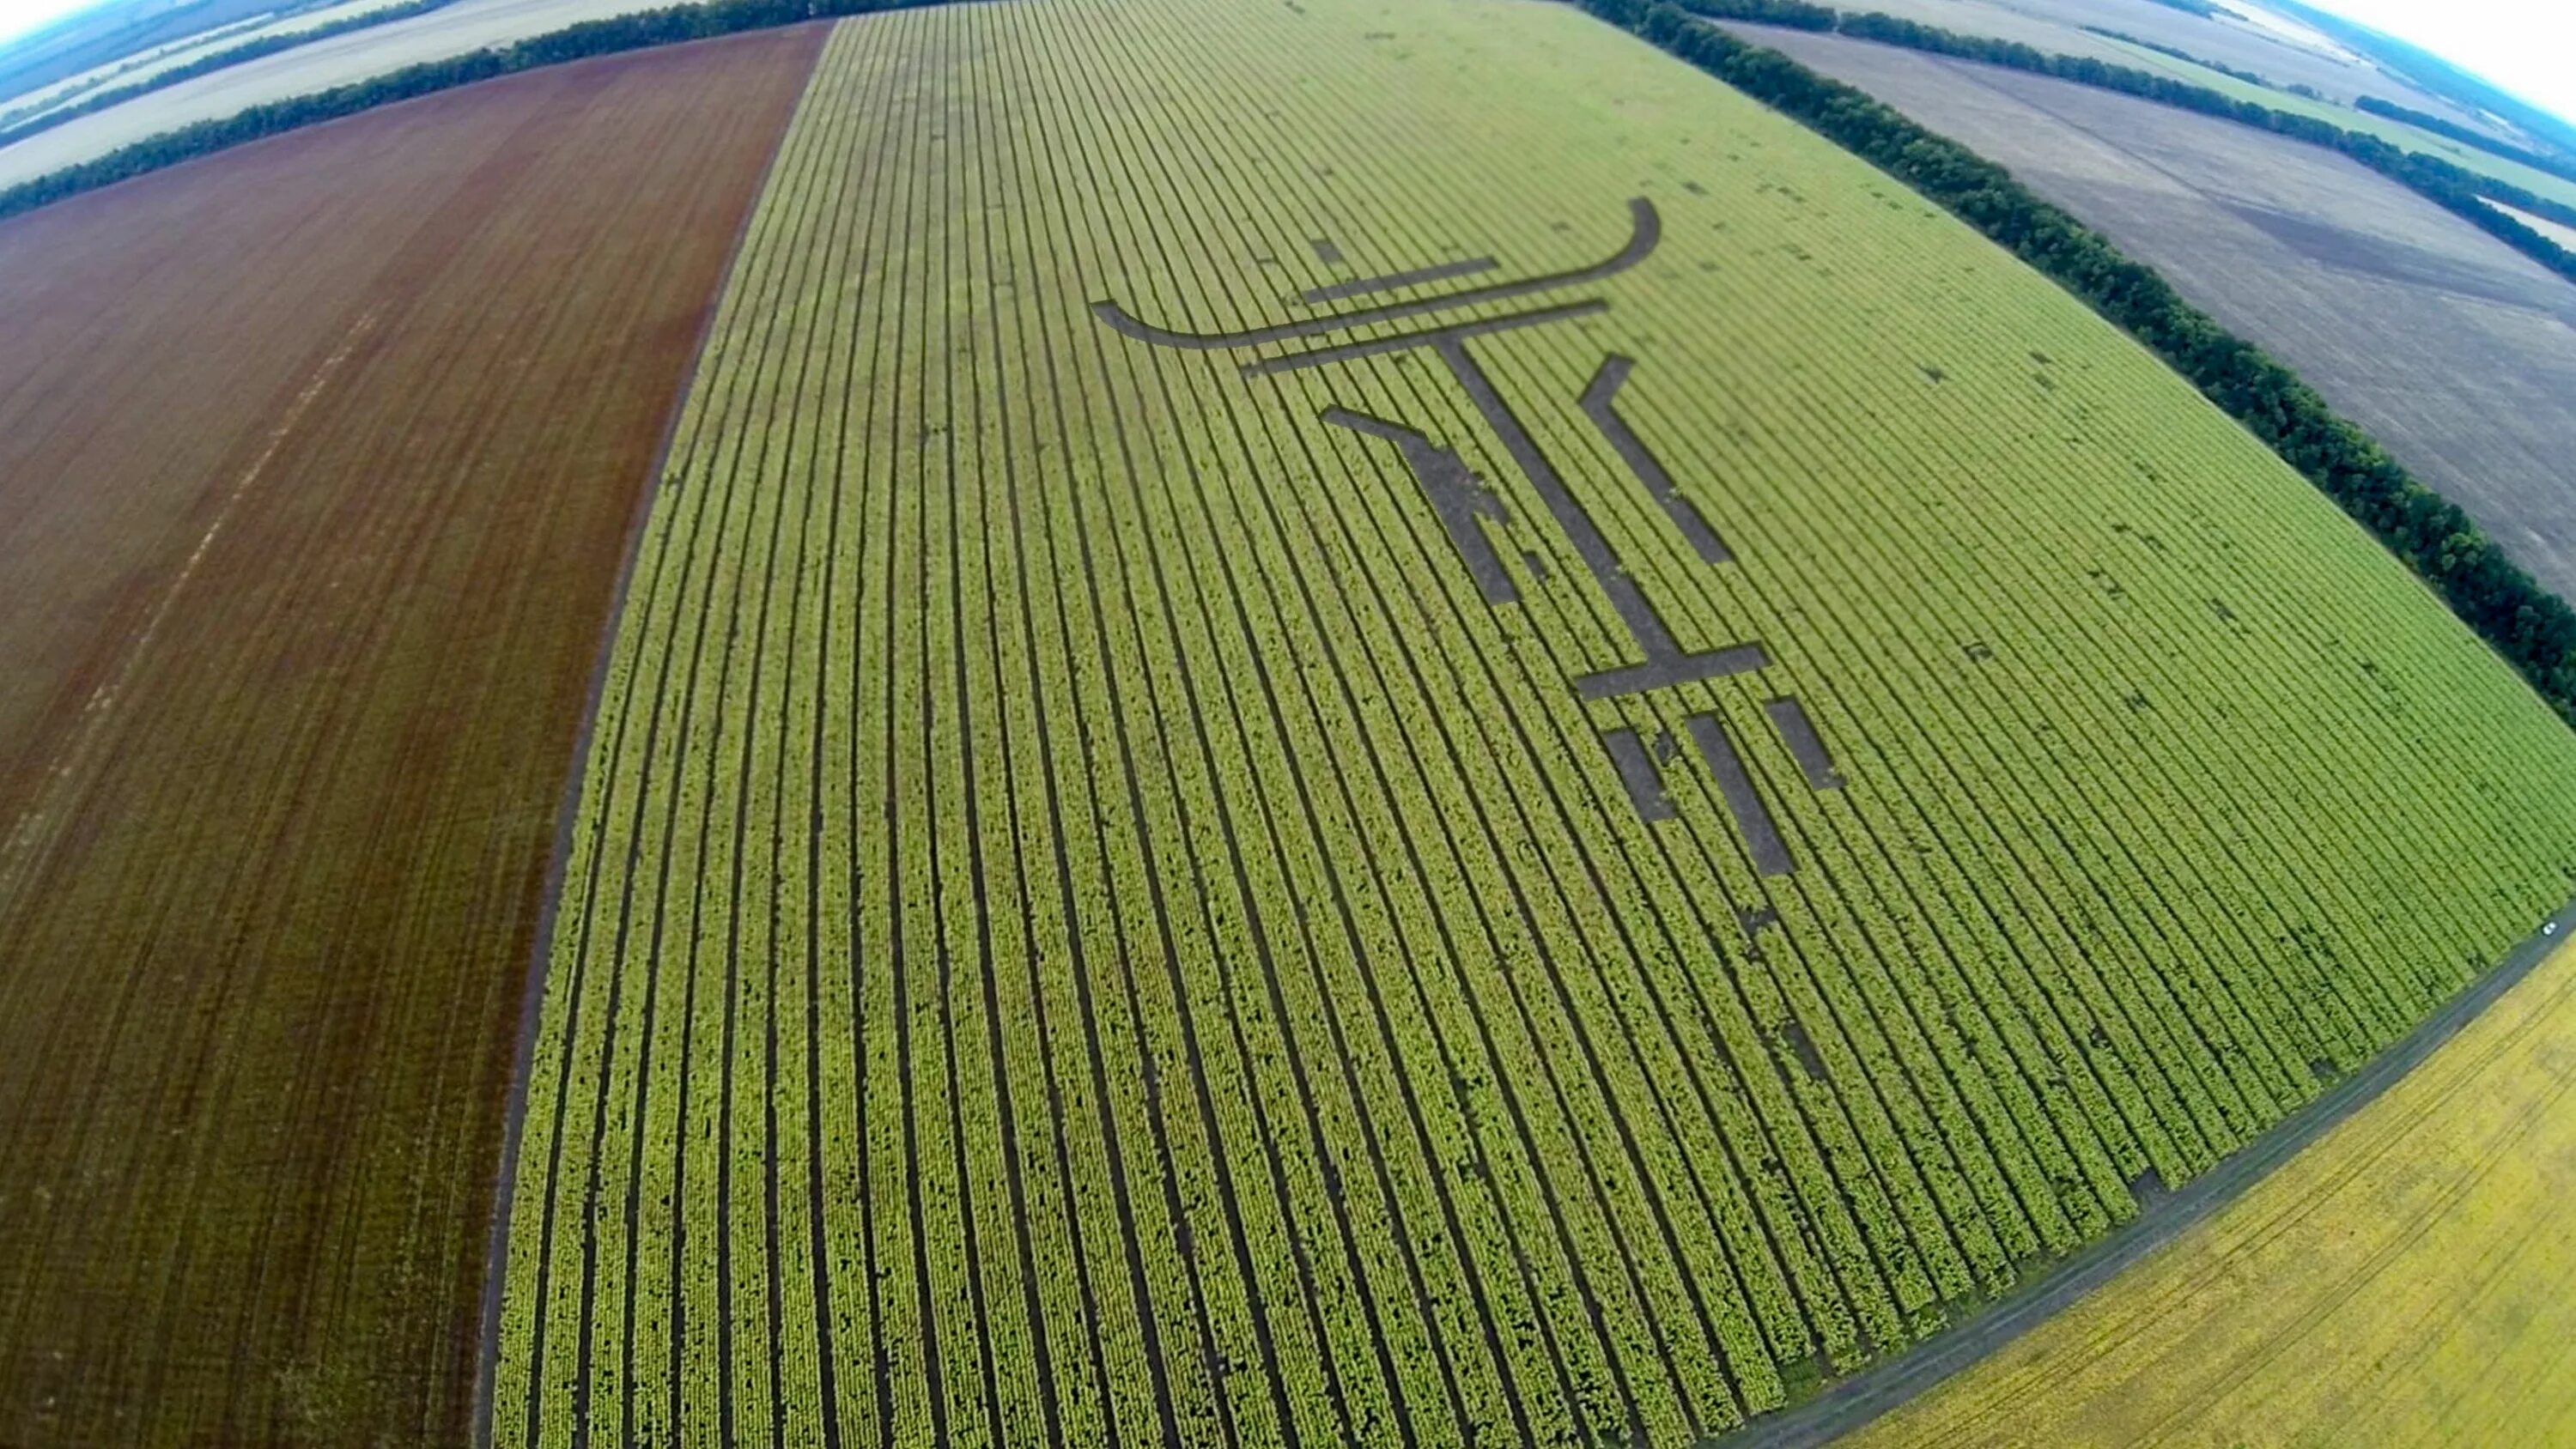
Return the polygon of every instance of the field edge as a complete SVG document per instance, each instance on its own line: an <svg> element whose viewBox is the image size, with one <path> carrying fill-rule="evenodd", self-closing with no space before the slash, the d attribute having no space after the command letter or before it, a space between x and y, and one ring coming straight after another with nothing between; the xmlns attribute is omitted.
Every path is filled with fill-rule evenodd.
<svg viewBox="0 0 2576 1449"><path fill-rule="evenodd" d="M573 837L580 814L593 735L646 526L662 488L664 472L686 400L695 385L726 293L753 221L768 190L797 109L801 105L836 20L812 26L797 88L798 103L782 113L757 185L749 189L722 262L704 300L688 360L668 403L649 469L632 506L621 547L619 569L602 618L584 704L570 750L519 1009L496 1174L490 1199L483 1288L479 1306L470 1445L490 1449L510 1217L526 1113L529 1081L540 1023L556 920Z"/></svg>
<svg viewBox="0 0 2576 1449"><path fill-rule="evenodd" d="M2355 1072L2184 1187L2145 1201L2134 1220L2059 1262L1978 1313L1863 1370L1828 1382L1814 1396L1704 1442L1729 1449L1814 1449L1855 1433L2009 1346L2241 1197L2322 1137L2393 1088L2523 980L2576 930L2575 896L2485 974Z"/></svg>
<svg viewBox="0 0 2576 1449"><path fill-rule="evenodd" d="M1761 1445L1818 1443L1867 1422L1987 1356L2227 1204L2407 1075L2533 970L2557 938L2546 931L2526 939L2317 1099L2170 1194L2156 1194L2131 1224L2052 1264L2024 1289L1999 1298L1931 1340L1909 1346L1857 1374L1835 1380L1806 1400L1706 1442ZM494 1224L487 1268L483 1351L477 1367L475 1443L490 1444L493 1430L491 1395L499 1364L499 1313L510 1203L555 916L573 820L583 803L586 754L617 622L624 612L640 526L661 491L665 461L658 455L628 538L563 808L523 1013L517 1065L512 1076L502 1183L494 1198ZM2459 616L2407 555L2397 560L2456 620ZM703 329L679 393L684 399L697 378L707 339ZM2550 917L2550 929L2576 923L2576 900ZM2191 379L2150 343L2121 327L2171 371ZM2093 301L2044 269L2022 262L2088 305ZM1826 142L1867 162L1865 151L1829 134ZM737 260L729 255L717 295L728 285ZM1776 102L1763 102L1793 120L1804 120ZM2268 439L2261 439L2276 457L2284 451ZM743 219L747 229L757 197Z"/></svg>

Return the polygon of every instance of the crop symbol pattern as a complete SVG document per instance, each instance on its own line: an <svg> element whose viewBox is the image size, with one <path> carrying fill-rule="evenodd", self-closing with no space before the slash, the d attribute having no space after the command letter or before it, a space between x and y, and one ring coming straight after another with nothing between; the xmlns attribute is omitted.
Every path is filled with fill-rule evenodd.
<svg viewBox="0 0 2576 1449"><path fill-rule="evenodd" d="M2397 1036L2564 899L2576 872L2576 736L2326 499L2099 316L1846 154L1576 10L1471 0L1385 12L1353 0L1212 9L1175 0L1029 0L889 12L836 26L743 240L636 550L561 875L495 1316L491 1436L504 1449L656 1444L1194 1446L1694 1445L1956 1320L2134 1214L2137 1183L2188 1181ZM1759 667L1670 685L1630 684L1758 647ZM1795 871L1763 874L1746 821L1767 821Z"/></svg>
<svg viewBox="0 0 2576 1449"><path fill-rule="evenodd" d="M1239 364L1244 376L1275 374L1420 349L1443 361L1603 593L1644 660L1575 677L1576 694L1593 702L1665 694L1678 686L1759 671L1772 661L1759 641L1687 651L1470 350L1470 338L1600 314L1610 305L1596 296L1270 353ZM1617 253L1588 267L1341 311L1280 325L1223 333L1182 332L1146 323L1114 300L1094 303L1094 316L1119 333L1153 345L1196 350L1237 350L1367 329L1601 282L1649 258L1662 238L1661 218L1650 199L1630 199L1630 239ZM1489 607L1518 604L1520 591L1480 521L1507 522L1507 507L1454 450L1407 425L1336 404L1320 409L1322 421L1395 444ZM1636 361L1613 352L1603 356L1578 403L1584 414L1704 565L1729 564L1734 556L1614 405ZM1761 875L1790 875L1796 862L1721 716L1696 710L1681 719ZM1641 818L1664 821L1677 815L1658 778L1658 763L1630 725L1603 730L1601 739ZM1795 696L1768 700L1766 711L1811 789L1837 789L1843 784L1825 744ZM1493 258L1479 257L1307 290L1301 298L1310 304L1381 295L1493 270Z"/></svg>

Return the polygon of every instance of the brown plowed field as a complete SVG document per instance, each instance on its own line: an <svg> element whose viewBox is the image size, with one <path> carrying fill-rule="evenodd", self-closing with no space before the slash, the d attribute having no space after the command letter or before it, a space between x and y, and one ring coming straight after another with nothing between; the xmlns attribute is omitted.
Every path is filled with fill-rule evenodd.
<svg viewBox="0 0 2576 1449"><path fill-rule="evenodd" d="M563 788L631 520L732 243L825 32L817 25L556 68L372 113L159 174L0 225L0 843L0 1444L460 1442L466 1435L503 1102Z"/></svg>

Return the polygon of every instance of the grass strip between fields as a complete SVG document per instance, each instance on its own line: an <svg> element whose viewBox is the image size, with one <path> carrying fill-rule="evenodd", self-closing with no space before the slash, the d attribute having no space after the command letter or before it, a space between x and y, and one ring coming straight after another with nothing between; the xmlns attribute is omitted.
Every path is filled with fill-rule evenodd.
<svg viewBox="0 0 2576 1449"><path fill-rule="evenodd" d="M2013 1295L1932 1340L1827 1386L1812 1398L1725 1437L1730 1449L1804 1449L1837 1441L1989 1357L2226 1206L2405 1078L2526 977L2576 930L2576 901L2571 901L2476 984L2312 1103L2180 1190L2144 1203L2135 1219Z"/></svg>

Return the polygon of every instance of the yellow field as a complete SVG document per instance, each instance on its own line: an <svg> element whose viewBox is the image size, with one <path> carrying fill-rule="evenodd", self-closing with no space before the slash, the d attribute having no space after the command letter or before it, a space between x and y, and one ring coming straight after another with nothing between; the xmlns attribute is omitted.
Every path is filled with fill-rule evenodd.
<svg viewBox="0 0 2576 1449"><path fill-rule="evenodd" d="M2576 1295L2566 1291L2576 1252L2563 1210L2576 1185L2576 950L2566 946L2394 1088L2211 1219L1983 1364L1845 1442L1863 1449L1940 1444L2379 1445L2576 1443Z"/></svg>

